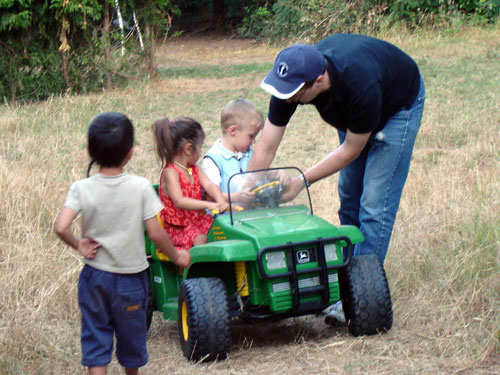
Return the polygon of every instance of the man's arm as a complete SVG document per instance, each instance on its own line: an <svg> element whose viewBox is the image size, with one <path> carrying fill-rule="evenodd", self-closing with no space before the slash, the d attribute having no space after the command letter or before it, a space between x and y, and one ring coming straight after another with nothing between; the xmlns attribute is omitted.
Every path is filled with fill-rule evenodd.
<svg viewBox="0 0 500 375"><path fill-rule="evenodd" d="M249 163L247 170L249 171L253 170L269 168L275 156L285 131L286 126L276 126L268 119L266 119L261 137L254 147L254 151Z"/></svg>
<svg viewBox="0 0 500 375"><path fill-rule="evenodd" d="M331 175L348 165L358 157L364 148L371 134L371 133L358 134L352 133L348 129L344 143L325 157L319 162L305 172L304 175L306 179L310 184ZM299 193L304 186L301 176L297 176L291 179L289 188L283 198L285 200L291 200Z"/></svg>
<svg viewBox="0 0 500 375"><path fill-rule="evenodd" d="M305 172L304 175L310 184L337 172L348 165L358 157L366 145L366 144L372 132L360 134L354 133L348 130L346 134L345 140L340 146L330 153L319 162Z"/></svg>

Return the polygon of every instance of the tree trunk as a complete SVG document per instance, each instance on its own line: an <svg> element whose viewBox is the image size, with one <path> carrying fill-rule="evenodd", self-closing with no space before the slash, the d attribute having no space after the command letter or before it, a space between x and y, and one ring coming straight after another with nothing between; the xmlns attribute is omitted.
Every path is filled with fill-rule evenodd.
<svg viewBox="0 0 500 375"><path fill-rule="evenodd" d="M218 26L219 26L223 25L225 18L224 0L212 0L213 15L213 22Z"/></svg>
<svg viewBox="0 0 500 375"><path fill-rule="evenodd" d="M61 58L61 69L62 73L67 89L67 91L71 91L72 84L71 84L69 75L68 66L68 59L67 55L69 50L70 50L70 46L67 37L67 33L69 32L70 26L69 21L65 15L63 15L62 20L60 35L60 41L61 43L59 47L59 51Z"/></svg>
<svg viewBox="0 0 500 375"><path fill-rule="evenodd" d="M10 92L11 94L10 103L13 107L17 106L17 89L18 81L16 78L17 74L17 70L19 65L15 63L15 53L7 43L3 43L0 39L0 44L3 44L2 48L4 48L9 58L9 70L10 74L9 81Z"/></svg>
<svg viewBox="0 0 500 375"><path fill-rule="evenodd" d="M152 28L148 23L145 27L146 45L146 67L149 77L154 77L157 73L154 61L155 45L155 39Z"/></svg>
<svg viewBox="0 0 500 375"><path fill-rule="evenodd" d="M112 89L112 76L110 71L108 70L111 65L111 60L110 37L110 24L109 5L107 1L105 1L104 8L104 20L103 43L103 54L106 66L106 71L104 81L104 86L106 90Z"/></svg>

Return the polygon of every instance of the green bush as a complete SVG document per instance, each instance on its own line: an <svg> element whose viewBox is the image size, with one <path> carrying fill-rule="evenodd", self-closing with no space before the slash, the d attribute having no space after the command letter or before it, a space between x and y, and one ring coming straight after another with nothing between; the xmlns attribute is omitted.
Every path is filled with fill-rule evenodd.
<svg viewBox="0 0 500 375"><path fill-rule="evenodd" d="M238 30L240 35L248 37L263 37L268 38L272 41L282 39L296 39L317 40L334 33L345 33L354 32L371 33L392 27L395 23L411 28L427 25L440 28L467 21L481 24L497 22L500 10L500 0L365 0L357 1L303 0L274 0L262 5L256 1L245 8L245 15Z"/></svg>
<svg viewBox="0 0 500 375"><path fill-rule="evenodd" d="M269 35L268 29L269 29L268 25L272 20L272 12L267 5L261 6L257 4L252 4L243 8L244 12L244 16L242 20L240 25L237 30L240 35L246 37L253 37L257 38L264 37L268 37Z"/></svg>
<svg viewBox="0 0 500 375"><path fill-rule="evenodd" d="M141 74L150 74L154 66L151 60L154 53L154 48L146 48L144 52L139 47L135 35L125 42L126 54L121 57L121 32L115 28L108 35L104 29L105 7L110 6L110 17L116 17L113 10L114 0L85 0L0 0L0 91L0 99L8 102L43 100L50 96L70 92L76 93L93 91L106 87L120 86ZM132 8L146 29L145 42L146 47L152 46L157 33L164 33L169 26L169 11L176 11L169 0L128 0L120 3L122 14L132 24ZM110 55L104 53L107 46Z"/></svg>

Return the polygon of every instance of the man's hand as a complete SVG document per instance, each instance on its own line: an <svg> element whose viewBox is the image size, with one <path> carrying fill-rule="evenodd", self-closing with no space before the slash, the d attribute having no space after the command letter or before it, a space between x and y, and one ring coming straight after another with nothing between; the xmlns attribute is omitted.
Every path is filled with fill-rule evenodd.
<svg viewBox="0 0 500 375"><path fill-rule="evenodd" d="M283 202L287 202L293 200L305 186L304 183L303 179L299 176L297 176L289 180L289 184L285 193L281 196L280 201Z"/></svg>
<svg viewBox="0 0 500 375"><path fill-rule="evenodd" d="M101 244L89 238L84 237L79 240L77 249L84 258L89 259L93 259L97 251L101 245Z"/></svg>
<svg viewBox="0 0 500 375"><path fill-rule="evenodd" d="M276 171L276 177L279 178L280 181L280 185L286 190L288 187L291 181L290 177L286 171L282 169L280 169Z"/></svg>

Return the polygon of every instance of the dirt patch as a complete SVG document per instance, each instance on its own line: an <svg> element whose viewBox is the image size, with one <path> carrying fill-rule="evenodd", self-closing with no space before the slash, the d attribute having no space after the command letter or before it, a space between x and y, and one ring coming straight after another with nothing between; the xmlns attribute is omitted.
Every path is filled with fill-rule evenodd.
<svg viewBox="0 0 500 375"><path fill-rule="evenodd" d="M158 66L165 67L170 67L192 65L229 65L242 64L252 62L257 63L272 62L280 48L250 39L245 39L237 38L231 35L222 34L208 34L205 36L182 36L168 40L158 47L156 57Z"/></svg>
<svg viewBox="0 0 500 375"><path fill-rule="evenodd" d="M157 83L151 84L151 88L159 93L197 93L217 91L226 88L230 88L234 90L252 88L252 87L257 88L262 80L262 77L258 77L249 74L249 75L234 77L230 77L219 79L210 78L202 79L195 79L183 78L157 81Z"/></svg>

